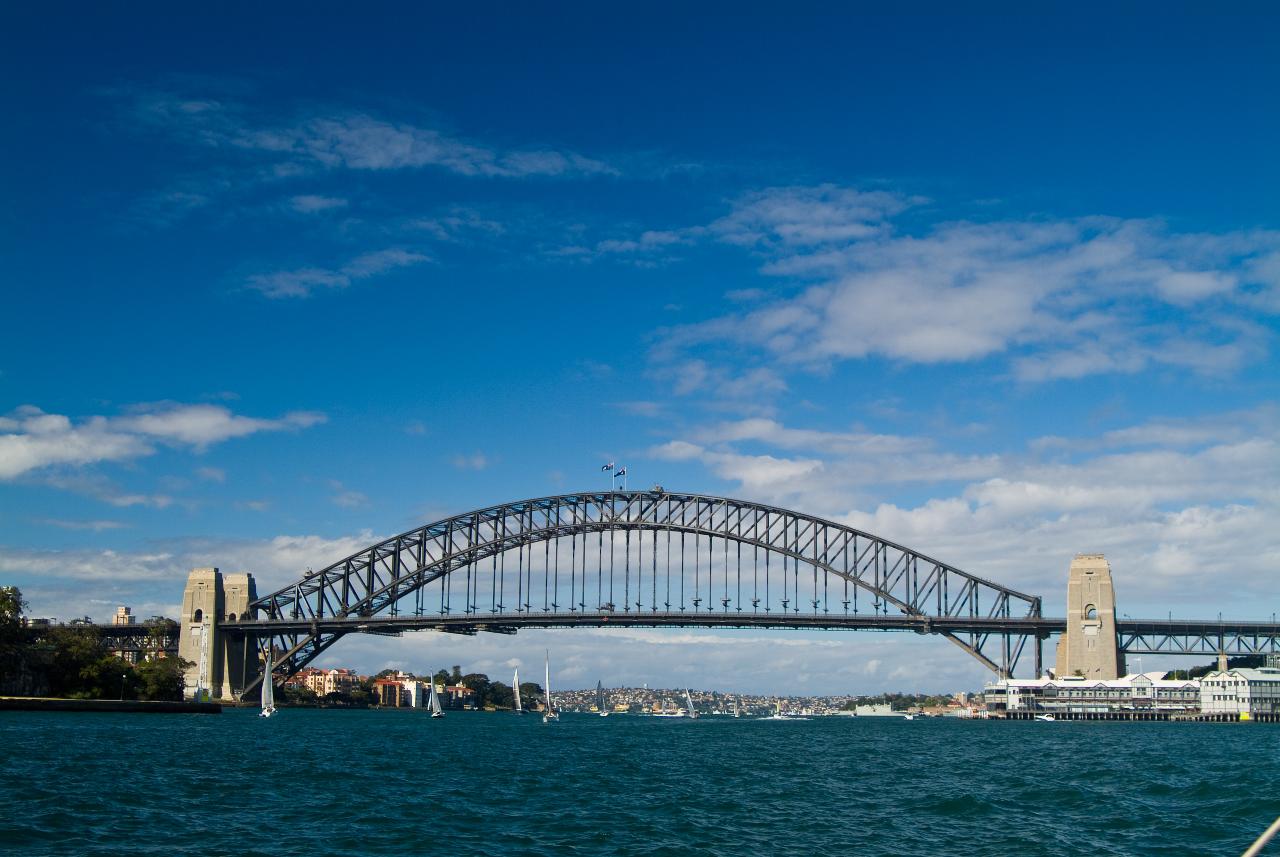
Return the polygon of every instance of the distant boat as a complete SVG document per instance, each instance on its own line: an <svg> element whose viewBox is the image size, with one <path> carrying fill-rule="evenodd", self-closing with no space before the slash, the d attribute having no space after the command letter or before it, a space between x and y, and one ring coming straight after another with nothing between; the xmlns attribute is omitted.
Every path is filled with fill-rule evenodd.
<svg viewBox="0 0 1280 857"><path fill-rule="evenodd" d="M686 696L687 716L691 719L697 719L698 713L694 705L688 688L686 688Z"/></svg>
<svg viewBox="0 0 1280 857"><path fill-rule="evenodd" d="M598 680L596 694L597 708L600 717L608 717L610 712L606 709L604 692L603 690L602 683Z"/></svg>
<svg viewBox="0 0 1280 857"><path fill-rule="evenodd" d="M1056 721L1055 715L1046 713L1047 714L1039 714L1035 716L1035 719L1041 721L1052 722Z"/></svg>
<svg viewBox="0 0 1280 857"><path fill-rule="evenodd" d="M261 691L261 704L260 717L270 717L276 714L277 710L274 704L274 692L272 675L273 671L271 652L269 651L267 657Z"/></svg>
<svg viewBox="0 0 1280 857"><path fill-rule="evenodd" d="M431 682L428 705L431 711L431 718L442 718L444 715L438 693L437 692L434 677Z"/></svg>
<svg viewBox="0 0 1280 857"><path fill-rule="evenodd" d="M916 715L908 713L903 715L903 720L916 720Z"/></svg>
<svg viewBox="0 0 1280 857"><path fill-rule="evenodd" d="M549 668L549 651L547 651L545 657L545 682L544 686L545 698L545 703L543 719L544 723L558 721L559 717L558 713L553 709L552 704Z"/></svg>
<svg viewBox="0 0 1280 857"><path fill-rule="evenodd" d="M772 720L783 720L788 718L782 713L781 704L780 702L775 702L775 713L763 719Z"/></svg>
<svg viewBox="0 0 1280 857"><path fill-rule="evenodd" d="M741 716L740 715L738 700L735 696L733 707L733 717L737 718Z"/></svg>
<svg viewBox="0 0 1280 857"><path fill-rule="evenodd" d="M514 704L514 713L519 714L523 714L522 704L520 690L520 685L518 672L518 668L515 668L513 680Z"/></svg>

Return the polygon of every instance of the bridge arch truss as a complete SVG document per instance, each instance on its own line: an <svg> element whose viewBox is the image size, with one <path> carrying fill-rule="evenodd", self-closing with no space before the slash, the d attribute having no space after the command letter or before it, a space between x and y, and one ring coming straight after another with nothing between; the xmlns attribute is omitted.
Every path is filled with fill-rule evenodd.
<svg viewBox="0 0 1280 857"><path fill-rule="evenodd" d="M427 628L465 633L539 627L632 625L907 630L944 636L1000 675L1011 675L1029 639L1034 641L1039 671L1039 640L1045 638L1040 600L855 528L781 508L722 497L654 491L611 491L550 496L487 507L437 521L382 541L253 602L249 616L220 626L248 652L255 640L262 657L270 651L277 681L296 673L347 633L396 633ZM241 691L251 692L261 681L260 675Z"/></svg>

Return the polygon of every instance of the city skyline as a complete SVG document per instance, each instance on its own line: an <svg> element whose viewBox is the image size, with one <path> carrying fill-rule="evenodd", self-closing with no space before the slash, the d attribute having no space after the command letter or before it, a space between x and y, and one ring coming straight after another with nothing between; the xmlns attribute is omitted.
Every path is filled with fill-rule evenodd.
<svg viewBox="0 0 1280 857"><path fill-rule="evenodd" d="M6 331L0 355L0 583L20 586L36 615L108 617L118 604L175 617L187 571L203 565L253 573L263 594L397 532L483 505L614 485L604 463L625 464L631 484L764 501L852 525L1044 599L1045 614L1062 615L1068 564L1076 553L1104 552L1114 568L1118 610L1131 616L1266 619L1275 612L1280 419L1275 335L1280 304L1280 227L1274 209L1280 117L1266 107L1278 82L1264 13L1160 16L1109 10L1106 25L1068 10L917 18L838 11L714 13L656 7L640 12L506 10L483 23L444 9L300 23L284 11L183 12L182 37L152 40L139 12L78 11L73 29L34 9L5 12L8 134L4 136ZM803 694L977 689L990 674L945 641L904 634L598 629L475 636L348 637L315 663L376 670L459 662L491 675L537 665L550 647L558 676Z"/></svg>

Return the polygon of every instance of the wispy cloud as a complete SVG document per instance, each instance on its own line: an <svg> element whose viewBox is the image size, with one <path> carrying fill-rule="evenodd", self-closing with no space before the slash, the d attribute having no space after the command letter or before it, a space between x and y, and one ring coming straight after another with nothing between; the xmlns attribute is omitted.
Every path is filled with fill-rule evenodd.
<svg viewBox="0 0 1280 857"><path fill-rule="evenodd" d="M199 451L221 442L262 432L299 430L324 422L325 415L313 412L293 412L276 419L262 419L235 414L221 405L161 403L137 406L123 415L113 417L93 416L76 423L64 415L46 413L31 405L20 407L7 417L0 417L0 480L10 480L28 473L54 467L79 467L107 462L120 462L151 455L158 444L183 446ZM123 500L116 505L134 505Z"/></svg>
<svg viewBox="0 0 1280 857"><path fill-rule="evenodd" d="M91 531L96 533L126 528L130 525L123 522L111 520L74 520L52 519L37 519L35 523L67 530L76 530Z"/></svg>
<svg viewBox="0 0 1280 857"><path fill-rule="evenodd" d="M453 456L452 463L455 468L461 470L468 470L479 471L487 469L492 463L490 457L478 451L471 454L457 454Z"/></svg>
<svg viewBox="0 0 1280 857"><path fill-rule="evenodd" d="M379 117L361 111L342 108L301 112L293 121L280 122L261 117L250 103L210 98L193 98L170 92L113 90L111 94L129 99L131 116L141 124L194 146L254 153L276 164L275 174L292 174L320 169L372 171L437 168L459 175L494 178L561 178L619 174L617 168L605 161L562 148L508 147L465 139L438 129Z"/></svg>
<svg viewBox="0 0 1280 857"><path fill-rule="evenodd" d="M272 299L312 297L320 289L339 289L348 287L354 282L370 278L392 270L421 264L431 259L425 254L400 248L389 248L360 255L337 268L324 268L310 267L252 275L246 282L247 287Z"/></svg>
<svg viewBox="0 0 1280 857"><path fill-rule="evenodd" d="M342 482L335 480L330 480L329 485L334 493L330 499L333 504L342 508L355 508L367 506L369 502L368 498L364 493L346 488Z"/></svg>
<svg viewBox="0 0 1280 857"><path fill-rule="evenodd" d="M290 206L296 213L310 214L348 207L348 199L310 194L292 196L289 201Z"/></svg>
<svg viewBox="0 0 1280 857"><path fill-rule="evenodd" d="M812 247L842 243L870 238L887 231L890 218L913 206L927 202L925 198L888 191L866 191L828 184L811 187L775 187L749 193L737 200L731 213L711 224L710 230L725 242L751 247Z"/></svg>

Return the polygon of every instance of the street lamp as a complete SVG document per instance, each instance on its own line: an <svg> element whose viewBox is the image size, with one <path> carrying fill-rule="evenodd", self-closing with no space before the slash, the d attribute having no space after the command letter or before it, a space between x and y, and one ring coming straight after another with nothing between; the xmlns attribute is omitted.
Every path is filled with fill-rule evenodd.
<svg viewBox="0 0 1280 857"><path fill-rule="evenodd" d="M121 685L120 700L124 701L125 682L128 674L121 674Z"/></svg>

